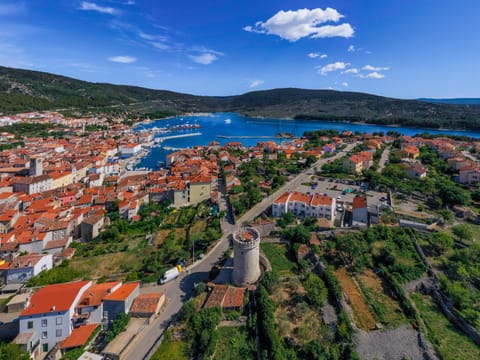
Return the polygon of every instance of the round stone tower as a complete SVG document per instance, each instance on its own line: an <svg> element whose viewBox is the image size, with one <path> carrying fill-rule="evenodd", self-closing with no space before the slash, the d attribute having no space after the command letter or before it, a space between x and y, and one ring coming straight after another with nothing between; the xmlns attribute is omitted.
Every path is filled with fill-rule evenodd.
<svg viewBox="0 0 480 360"><path fill-rule="evenodd" d="M244 227L233 234L234 254L233 284L241 286L254 283L255 283L261 274L259 262L260 242L260 234L255 228L249 227Z"/></svg>

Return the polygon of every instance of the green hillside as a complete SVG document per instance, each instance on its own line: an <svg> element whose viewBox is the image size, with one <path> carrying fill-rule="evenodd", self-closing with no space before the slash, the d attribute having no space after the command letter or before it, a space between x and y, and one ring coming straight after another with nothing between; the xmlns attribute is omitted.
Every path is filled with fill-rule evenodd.
<svg viewBox="0 0 480 360"><path fill-rule="evenodd" d="M139 114L169 114L189 112L212 112L216 111L237 112L244 115L266 117L356 121L382 124L422 126L435 128L444 127L462 129L480 129L480 106L466 105L438 104L415 100L402 100L361 93L326 90L312 90L289 88L250 92L239 96L217 97L198 96L162 90L156 90L130 86L86 82L62 76L41 72L0 67L0 112L7 113L36 110L64 109L97 112L117 110Z"/></svg>

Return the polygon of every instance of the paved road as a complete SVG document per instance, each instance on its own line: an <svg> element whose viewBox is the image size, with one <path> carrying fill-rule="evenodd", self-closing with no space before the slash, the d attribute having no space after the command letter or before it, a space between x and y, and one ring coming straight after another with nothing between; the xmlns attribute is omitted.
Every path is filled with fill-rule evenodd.
<svg viewBox="0 0 480 360"><path fill-rule="evenodd" d="M168 303L159 316L153 321L151 325L142 332L123 353L121 358L129 360L149 359L161 341L160 337L174 319L180 310L183 304L192 296L195 283L205 281L208 277L209 271L222 256L229 246L229 237L231 233L239 229L242 225L252 220L266 210L276 198L286 191L293 190L304 182L310 181L310 176L314 173L313 168L320 167L328 161L332 161L343 156L354 147L356 143L348 145L345 149L334 156L326 159L319 159L311 168L300 174L285 184L274 193L265 198L242 216L238 218L235 225L230 224L226 222L222 222L222 228L224 235L218 242L214 248L201 260L192 265L180 276L175 280L158 287L158 291L163 291L166 295Z"/></svg>
<svg viewBox="0 0 480 360"><path fill-rule="evenodd" d="M382 153L381 157L378 164L377 172L380 174L385 166L385 165L389 158L391 149L391 146L387 146Z"/></svg>

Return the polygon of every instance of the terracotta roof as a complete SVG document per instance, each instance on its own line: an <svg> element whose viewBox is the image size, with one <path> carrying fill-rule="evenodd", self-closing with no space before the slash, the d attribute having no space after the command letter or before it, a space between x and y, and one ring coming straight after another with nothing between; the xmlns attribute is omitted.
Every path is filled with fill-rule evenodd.
<svg viewBox="0 0 480 360"><path fill-rule="evenodd" d="M278 198L273 202L276 204L282 204L286 203L290 194L289 192L285 192Z"/></svg>
<svg viewBox="0 0 480 360"><path fill-rule="evenodd" d="M367 198L364 196L358 196L353 199L352 207L353 209L358 208L363 208L367 207Z"/></svg>
<svg viewBox="0 0 480 360"><path fill-rule="evenodd" d="M216 285L211 292L204 306L206 308L214 307L218 306L222 306L222 303L228 288L228 285Z"/></svg>
<svg viewBox="0 0 480 360"><path fill-rule="evenodd" d="M310 206L316 206L323 205L332 206L333 200L331 197L323 195L316 193L312 198Z"/></svg>
<svg viewBox="0 0 480 360"><path fill-rule="evenodd" d="M97 284L93 285L86 290L80 300L77 306L79 308L89 306L100 306L102 299L106 296L111 292L116 290L121 286L121 282L106 282L108 283Z"/></svg>
<svg viewBox="0 0 480 360"><path fill-rule="evenodd" d="M60 345L60 349L65 349L77 347L82 346L86 343L91 335L98 326L98 324L88 324L90 325L85 325L74 329L70 335L70 336L65 339Z"/></svg>
<svg viewBox="0 0 480 360"><path fill-rule="evenodd" d="M138 295L134 301L130 310L131 313L155 313L157 309L158 304L164 295L164 294L160 292L158 293L142 294Z"/></svg>
<svg viewBox="0 0 480 360"><path fill-rule="evenodd" d="M311 203L310 202L311 196L304 193L298 192L293 192L289 200L291 202L301 202L307 204Z"/></svg>
<svg viewBox="0 0 480 360"><path fill-rule="evenodd" d="M106 296L103 300L110 301L122 301L126 300L135 289L139 287L140 281L135 281L137 282L132 282L123 284L122 286L111 294Z"/></svg>
<svg viewBox="0 0 480 360"><path fill-rule="evenodd" d="M46 286L37 291L31 298L29 306L21 312L21 316L36 315L38 314L49 313L53 311L59 312L68 310L72 306L73 302L82 288L86 285L90 283L90 281L79 281L73 282Z"/></svg>
<svg viewBox="0 0 480 360"><path fill-rule="evenodd" d="M222 305L223 308L237 308L242 307L245 289L243 288L238 288L229 286L225 294Z"/></svg>

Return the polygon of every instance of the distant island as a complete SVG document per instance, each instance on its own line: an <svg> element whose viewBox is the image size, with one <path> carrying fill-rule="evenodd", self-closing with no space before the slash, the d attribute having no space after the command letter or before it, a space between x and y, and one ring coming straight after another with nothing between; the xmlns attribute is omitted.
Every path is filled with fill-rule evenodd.
<svg viewBox="0 0 480 360"><path fill-rule="evenodd" d="M58 110L65 113L81 115L87 113L121 113L139 117L158 118L191 112L235 112L246 116L299 119L315 119L329 121L345 121L398 126L480 130L480 106L478 101L438 100L433 99L405 100L384 97L364 93L290 88L257 91L235 96L199 96L163 90L156 90L138 87L103 83L93 83L42 72L0 67L0 113L11 114L23 111L44 110Z"/></svg>

